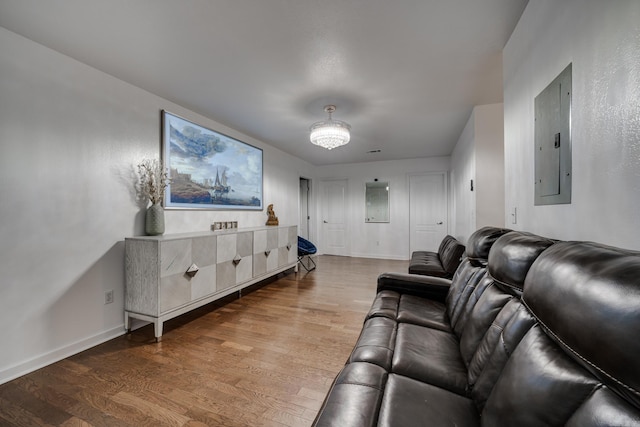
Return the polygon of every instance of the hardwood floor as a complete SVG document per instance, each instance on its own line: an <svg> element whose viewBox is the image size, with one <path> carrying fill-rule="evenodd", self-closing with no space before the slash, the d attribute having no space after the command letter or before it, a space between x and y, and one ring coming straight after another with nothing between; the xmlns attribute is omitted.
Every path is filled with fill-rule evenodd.
<svg viewBox="0 0 640 427"><path fill-rule="evenodd" d="M335 376L344 364L358 336L364 318L375 295L377 275L386 271L406 271L409 262L327 256L320 256L316 271L293 273L225 305L210 305L167 322L162 342L155 343L150 325L0 386L0 426L290 426L307 426L311 424Z"/></svg>

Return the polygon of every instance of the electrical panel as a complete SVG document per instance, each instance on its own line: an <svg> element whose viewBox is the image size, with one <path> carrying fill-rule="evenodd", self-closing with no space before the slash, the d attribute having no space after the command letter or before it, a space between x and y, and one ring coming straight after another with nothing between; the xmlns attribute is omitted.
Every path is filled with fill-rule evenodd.
<svg viewBox="0 0 640 427"><path fill-rule="evenodd" d="M572 65L570 64L535 99L535 195L534 200L536 205L567 204L571 203L571 109L572 87Z"/></svg>

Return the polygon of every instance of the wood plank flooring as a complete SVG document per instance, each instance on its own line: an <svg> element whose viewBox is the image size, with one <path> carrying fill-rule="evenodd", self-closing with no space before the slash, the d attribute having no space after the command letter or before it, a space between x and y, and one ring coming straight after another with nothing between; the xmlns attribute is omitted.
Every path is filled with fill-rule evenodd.
<svg viewBox="0 0 640 427"><path fill-rule="evenodd" d="M384 271L407 271L408 261L397 261L327 256L320 256L316 271L289 274L247 295L223 305L215 303L166 322L162 341L155 344L152 325L145 327L0 386L0 426L310 426L334 378L349 356L375 294L377 276Z"/></svg>

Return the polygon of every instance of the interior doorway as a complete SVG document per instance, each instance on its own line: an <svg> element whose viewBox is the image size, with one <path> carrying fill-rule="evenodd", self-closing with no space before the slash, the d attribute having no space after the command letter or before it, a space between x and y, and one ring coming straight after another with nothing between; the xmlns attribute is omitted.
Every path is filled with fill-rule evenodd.
<svg viewBox="0 0 640 427"><path fill-rule="evenodd" d="M347 222L347 202L348 180L330 180L320 182L320 193L322 222L320 225L321 235L319 239L323 253L330 255L348 256L349 252L348 244L349 240L349 232Z"/></svg>
<svg viewBox="0 0 640 427"><path fill-rule="evenodd" d="M437 251L439 244L448 232L447 183L447 175L443 173L431 173L427 174L417 174L409 176L410 218L410 254L415 251Z"/></svg>
<svg viewBox="0 0 640 427"><path fill-rule="evenodd" d="M310 241L310 224L311 216L310 218L311 195L311 180L300 176L300 198L299 196L300 205L299 210L300 214L299 218L298 235Z"/></svg>

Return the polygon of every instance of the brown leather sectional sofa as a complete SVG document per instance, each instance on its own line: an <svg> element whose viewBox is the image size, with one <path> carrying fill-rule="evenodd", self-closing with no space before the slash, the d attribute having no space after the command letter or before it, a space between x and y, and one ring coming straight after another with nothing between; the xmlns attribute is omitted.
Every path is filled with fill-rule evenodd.
<svg viewBox="0 0 640 427"><path fill-rule="evenodd" d="M640 426L640 253L589 242L555 241L528 233L486 227L470 236L465 257L451 280L406 274L382 274L378 280L378 292L352 354L335 380L313 425L318 426L566 426Z"/></svg>

